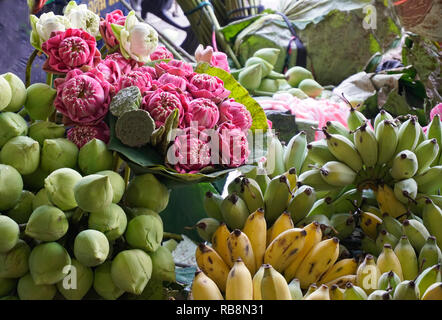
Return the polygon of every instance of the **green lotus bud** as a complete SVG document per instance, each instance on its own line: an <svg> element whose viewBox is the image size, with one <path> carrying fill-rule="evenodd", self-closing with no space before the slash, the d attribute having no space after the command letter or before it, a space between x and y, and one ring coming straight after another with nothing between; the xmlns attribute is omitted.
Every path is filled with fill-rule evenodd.
<svg viewBox="0 0 442 320"><path fill-rule="evenodd" d="M3 111L18 112L25 103L27 97L27 93L26 88L23 82L19 77L12 73L9 72L2 75L2 76L8 83L10 87L11 93L11 99L7 107L3 109Z"/></svg>
<svg viewBox="0 0 442 320"><path fill-rule="evenodd" d="M0 115L0 148L2 148L4 144L14 137L23 135L27 135L28 131L28 127L25 119L18 114L11 112L2 112Z"/></svg>
<svg viewBox="0 0 442 320"><path fill-rule="evenodd" d="M246 68L250 66L258 64L261 65L262 69L261 79L262 79L268 76L273 69L273 65L271 64L267 61L259 57L251 57L246 61L245 66Z"/></svg>
<svg viewBox="0 0 442 320"><path fill-rule="evenodd" d="M7 296L16 288L17 284L17 279L1 278L0 279L0 298L2 298Z"/></svg>
<svg viewBox="0 0 442 320"><path fill-rule="evenodd" d="M5 164L11 165L18 170L20 174L29 174L33 172L38 168L40 159L40 146L37 141L25 136L19 136L11 139L5 144L1 150L0 155L0 161Z"/></svg>
<svg viewBox="0 0 442 320"><path fill-rule="evenodd" d="M171 252L173 252L176 248L178 246L178 242L174 239L170 239L168 240L163 242L162 246L166 248Z"/></svg>
<svg viewBox="0 0 442 320"><path fill-rule="evenodd" d="M278 91L279 89L278 81L276 79L272 79L264 78L261 82L259 87L258 88L259 91L271 92L274 93Z"/></svg>
<svg viewBox="0 0 442 320"><path fill-rule="evenodd" d="M49 173L61 168L75 168L77 163L78 155L78 147L74 143L67 139L63 138L58 138L54 139L48 139L44 140L42 148L41 157L41 165L42 169Z"/></svg>
<svg viewBox="0 0 442 320"><path fill-rule="evenodd" d="M122 290L138 295L142 293L150 279L152 274L152 261L149 255L143 251L138 249L133 249L120 252L113 261L111 267L111 277L116 286Z"/></svg>
<svg viewBox="0 0 442 320"><path fill-rule="evenodd" d="M0 164L0 210L8 210L12 208L16 204L20 197L23 190L23 181L18 171L14 167L7 165Z"/></svg>
<svg viewBox="0 0 442 320"><path fill-rule="evenodd" d="M53 300L57 291L56 286L54 285L37 285L32 278L31 274L27 274L18 281L17 288L17 293L21 301L22 300Z"/></svg>
<svg viewBox="0 0 442 320"><path fill-rule="evenodd" d="M107 207L112 203L113 196L113 192L109 177L100 175L93 174L82 178L74 187L74 192L76 201L81 209L91 212L102 210Z"/></svg>
<svg viewBox="0 0 442 320"><path fill-rule="evenodd" d="M43 145L45 139L52 139L63 138L65 135L65 129L63 125L60 125L53 122L47 121L37 121L31 125L30 124L29 131L29 136L35 140L39 142L40 145Z"/></svg>
<svg viewBox="0 0 442 320"><path fill-rule="evenodd" d="M44 171L40 165L34 172L28 175L23 175L22 177L25 188L33 191L37 191L43 188L44 186L44 181L48 175L48 172Z"/></svg>
<svg viewBox="0 0 442 320"><path fill-rule="evenodd" d="M55 284L64 278L66 274L66 270L65 267L71 265L71 258L65 248L56 242L47 242L49 243L44 243L37 246L32 250L29 259L29 269L35 284L39 285L46 284Z"/></svg>
<svg viewBox="0 0 442 320"><path fill-rule="evenodd" d="M124 194L126 186L124 180L121 176L121 175L114 171L109 170L105 170L103 171L97 172L96 174L100 175L104 175L109 177L113 192L113 197L112 202L115 203L119 203L121 200Z"/></svg>
<svg viewBox="0 0 442 320"><path fill-rule="evenodd" d="M18 225L15 221L8 217L0 214L0 253L5 253L15 247L18 242L20 230Z"/></svg>
<svg viewBox="0 0 442 320"><path fill-rule="evenodd" d="M91 268L85 266L80 263L76 260L72 258L71 267L67 271L68 273L65 278L61 281L57 283L57 288L60 293L68 300L81 300L85 296L92 286L94 279L94 273Z"/></svg>
<svg viewBox="0 0 442 320"><path fill-rule="evenodd" d="M163 211L167 207L169 199L170 193L166 186L159 182L154 175L149 173L144 175L136 176L129 184L126 193L126 201L129 207L138 208L147 208L159 213Z"/></svg>
<svg viewBox="0 0 442 320"><path fill-rule="evenodd" d="M93 286L95 291L103 298L109 300L115 300L119 298L125 291L116 286L113 281L111 275L111 269L112 261L107 261L95 269Z"/></svg>
<svg viewBox="0 0 442 320"><path fill-rule="evenodd" d="M270 63L273 67L275 65L278 59L278 57L280 53L280 49L274 48L264 48L257 50L253 55L254 57L258 57L263 59Z"/></svg>
<svg viewBox="0 0 442 320"><path fill-rule="evenodd" d="M55 99L56 95L56 90L44 83L34 83L27 88L27 98L25 104L25 108L31 119L36 120L45 120L53 113L55 109L53 103Z"/></svg>
<svg viewBox="0 0 442 320"><path fill-rule="evenodd" d="M9 251L5 253L0 253L0 278L19 278L23 276L27 273L29 269L28 265L28 261L31 250L27 243L20 239L15 246Z"/></svg>
<svg viewBox="0 0 442 320"><path fill-rule="evenodd" d="M40 206L33 211L30 217L29 221L26 226L25 234L37 240L42 241L56 241L65 235L68 229L69 225L68 221L63 211L53 206L44 205Z"/></svg>
<svg viewBox="0 0 442 320"><path fill-rule="evenodd" d="M299 98L300 99L306 99L310 97L300 89L298 88L292 88L288 90L289 93L295 97Z"/></svg>
<svg viewBox="0 0 442 320"><path fill-rule="evenodd" d="M8 211L7 215L12 219L19 224L23 224L28 222L30 216L33 210L32 207L32 203L35 197L33 193L29 191L23 190L18 201L13 208Z"/></svg>
<svg viewBox="0 0 442 320"><path fill-rule="evenodd" d="M46 188L42 188L35 196L32 203L32 211L36 210L39 207L44 205L53 206L53 203L49 200L49 196L47 191Z"/></svg>
<svg viewBox="0 0 442 320"><path fill-rule="evenodd" d="M78 157L78 164L80 169L82 173L86 175L93 174L100 171L107 170L111 170L113 163L113 157L112 152L108 150L106 144L101 140L97 139L93 139L87 143L80 149Z"/></svg>
<svg viewBox="0 0 442 320"><path fill-rule="evenodd" d="M248 67L245 68L239 73L238 78L239 83L245 88L249 90L253 90L257 89L260 85L262 77L263 72L261 64L253 64Z"/></svg>
<svg viewBox="0 0 442 320"><path fill-rule="evenodd" d="M158 219L163 226L163 222L160 215L152 210L145 208L129 208L128 210L128 214L130 218L131 219L138 216L143 215L153 216L154 217Z"/></svg>
<svg viewBox="0 0 442 320"><path fill-rule="evenodd" d="M12 91L10 86L7 80L0 76L0 111L5 109L10 103L12 99Z"/></svg>
<svg viewBox="0 0 442 320"><path fill-rule="evenodd" d="M276 79L278 86L278 91L287 90L291 90L292 88L286 79Z"/></svg>
<svg viewBox="0 0 442 320"><path fill-rule="evenodd" d="M152 262L152 279L156 279L169 282L175 282L176 279L175 274L175 265L174 260L172 254L166 247L161 246L154 252L149 254L151 258Z"/></svg>
<svg viewBox="0 0 442 320"><path fill-rule="evenodd" d="M148 252L153 252L157 250L161 243L163 235L163 226L156 217L148 215L141 215L136 217L129 221L125 235L126 240L131 247L144 250Z"/></svg>
<svg viewBox="0 0 442 320"><path fill-rule="evenodd" d="M72 169L68 168L61 168L51 173L45 180L45 188L47 192L49 200L57 207L64 211L73 209L77 207L77 203L75 199L74 192L74 187L82 178L80 174L76 171Z"/></svg>
<svg viewBox="0 0 442 320"><path fill-rule="evenodd" d="M127 218L125 213L121 207L116 204L112 204L98 211L90 212L88 221L88 225L90 229L97 230L101 232L106 236L109 241L113 241L122 236L126 230L127 224Z"/></svg>
<svg viewBox="0 0 442 320"><path fill-rule="evenodd" d="M289 84L293 87L298 87L303 80L308 79L313 79L313 77L312 73L308 70L302 67L298 66L295 66L289 69L288 69L285 75Z"/></svg>
<svg viewBox="0 0 442 320"><path fill-rule="evenodd" d="M310 79L305 79L304 81L303 79L299 85L299 89L300 89L310 97L315 98L321 94L323 90L323 87L314 80Z"/></svg>
<svg viewBox="0 0 442 320"><path fill-rule="evenodd" d="M81 232L76 236L74 243L74 253L77 260L84 265L90 267L96 266L101 264L105 261L108 256L109 252L109 242L105 235L101 232L96 230L89 229Z"/></svg>

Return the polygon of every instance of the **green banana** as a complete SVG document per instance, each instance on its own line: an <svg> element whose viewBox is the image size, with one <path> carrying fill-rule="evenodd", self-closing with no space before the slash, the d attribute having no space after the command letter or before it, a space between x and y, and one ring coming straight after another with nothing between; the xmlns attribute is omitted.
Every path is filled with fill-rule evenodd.
<svg viewBox="0 0 442 320"><path fill-rule="evenodd" d="M319 214L317 215L306 217L295 224L296 227L301 228L302 228L311 223L315 221L320 224L322 229L328 228L330 225L331 224L329 218L324 215Z"/></svg>
<svg viewBox="0 0 442 320"><path fill-rule="evenodd" d="M213 192L208 191L205 195L203 205L206 212L209 217L222 221L223 220L221 210L221 204L223 200L223 198L221 195L212 193Z"/></svg>
<svg viewBox="0 0 442 320"><path fill-rule="evenodd" d="M350 282L349 281L346 285L345 292L344 290L344 295L343 299L346 300L367 300L368 296L367 295L363 289L359 287L354 285Z"/></svg>
<svg viewBox="0 0 442 320"><path fill-rule="evenodd" d="M413 178L409 178L401 181L396 182L394 186L394 193L396 198L401 202L405 204L407 204L412 200L416 199L416 198L418 191L418 187L416 182Z"/></svg>
<svg viewBox="0 0 442 320"><path fill-rule="evenodd" d="M348 126L351 131L354 131L365 123L366 123L367 119L361 112L352 107L351 108L349 114L347 118L347 122Z"/></svg>
<svg viewBox="0 0 442 320"><path fill-rule="evenodd" d="M249 213L255 212L258 208L262 208L264 205L263 195L261 189L259 185L255 180L247 178L243 178L241 185L241 189L239 193L239 197L243 199L247 206Z"/></svg>
<svg viewBox="0 0 442 320"><path fill-rule="evenodd" d="M323 214L330 218L334 211L333 212L332 200L330 197L326 197L315 201L315 202L310 210L307 215L308 217L310 216L314 216L319 214Z"/></svg>
<svg viewBox="0 0 442 320"><path fill-rule="evenodd" d="M410 242L416 251L419 252L425 244L427 239L430 235L428 231L424 225L417 220L413 219L408 220L403 220L403 232L408 238Z"/></svg>
<svg viewBox="0 0 442 320"><path fill-rule="evenodd" d="M337 121L328 121L326 122L326 126L327 132L329 132L331 134L337 134L341 135L345 137L351 141L353 141L353 136L348 128L345 127L341 122Z"/></svg>
<svg viewBox="0 0 442 320"><path fill-rule="evenodd" d="M392 297L389 291L380 290L376 290L370 294L367 299L368 300L392 300Z"/></svg>
<svg viewBox="0 0 442 320"><path fill-rule="evenodd" d="M374 131L364 123L354 132L354 142L356 149L360 154L364 164L367 167L373 167L376 165L378 158L378 143Z"/></svg>
<svg viewBox="0 0 442 320"><path fill-rule="evenodd" d="M376 116L374 120L374 127L376 132L378 126L381 122L385 120L391 121L395 120L394 119L391 114L386 111L387 110L381 109L377 115Z"/></svg>
<svg viewBox="0 0 442 320"><path fill-rule="evenodd" d="M380 231L376 239L376 245L378 249L379 254L380 253L383 251L385 245L388 244L392 246L393 247L395 247L399 239L387 231L385 230L380 230Z"/></svg>
<svg viewBox="0 0 442 320"><path fill-rule="evenodd" d="M264 195L266 191L267 187L269 184L271 180L267 174L259 174L259 171L255 179L258 184L260 187L262 194Z"/></svg>
<svg viewBox="0 0 442 320"><path fill-rule="evenodd" d="M241 177L237 177L234 179L228 184L227 189L229 195L233 194L234 193L238 194L239 193L241 189L241 185L242 179Z"/></svg>
<svg viewBox="0 0 442 320"><path fill-rule="evenodd" d="M415 281L419 291L425 293L425 292L429 286L430 286L434 283L442 281L441 280L441 269L440 271L441 266L439 263L428 268L421 272L421 274L417 277Z"/></svg>
<svg viewBox="0 0 442 320"><path fill-rule="evenodd" d="M272 136L268 148L266 164L266 171L270 178L273 178L282 174L286 171L284 163L284 149L280 141L276 136Z"/></svg>
<svg viewBox="0 0 442 320"><path fill-rule="evenodd" d="M396 219L385 213L382 217L383 222L382 223L380 227L382 231L382 229L384 229L398 239L403 235L403 233L402 224Z"/></svg>
<svg viewBox="0 0 442 320"><path fill-rule="evenodd" d="M285 169L288 170L294 167L296 170L296 172L300 172L303 163L307 154L307 150L306 148L307 142L306 135L305 131L301 131L290 139L289 143L287 145L287 149L285 150L283 160L284 158Z"/></svg>
<svg viewBox="0 0 442 320"><path fill-rule="evenodd" d="M417 174L423 173L429 169L431 164L436 160L439 154L439 146L436 139L434 138L429 140L425 140L420 144L416 148L414 153L415 153L418 163L418 167Z"/></svg>
<svg viewBox="0 0 442 320"><path fill-rule="evenodd" d="M363 163L361 157L355 147L353 143L347 138L341 135L335 134L330 134L324 129L324 133L326 137L327 143L331 153L340 161L346 164L356 172L359 172L362 168Z"/></svg>
<svg viewBox="0 0 442 320"><path fill-rule="evenodd" d="M326 163L321 167L320 172L322 177L326 183L335 186L342 187L352 185L356 179L357 173L355 172L349 167L343 163L338 161L331 161Z"/></svg>
<svg viewBox="0 0 442 320"><path fill-rule="evenodd" d="M287 211L290 212L293 222L296 223L303 219L308 214L316 200L316 194L314 189L308 186L303 185L294 193L288 205Z"/></svg>
<svg viewBox="0 0 442 320"><path fill-rule="evenodd" d="M337 237L341 240L346 238L351 235L354 230L356 226L355 219L354 219L352 214L348 213L339 213L333 215L330 220L331 225L337 232L336 237Z"/></svg>
<svg viewBox="0 0 442 320"><path fill-rule="evenodd" d="M408 150L402 150L397 154L393 160L391 170L391 175L394 179L399 180L405 179L413 177L416 173L418 169L418 163L416 155L412 151Z"/></svg>
<svg viewBox="0 0 442 320"><path fill-rule="evenodd" d="M404 150L414 151L416 147L419 140L420 132L420 126L417 120L417 116L410 116L409 119L402 123L399 128L398 137L398 143L395 151L395 155Z"/></svg>
<svg viewBox="0 0 442 320"><path fill-rule="evenodd" d="M430 166L434 166L438 164L440 165L442 164L440 159L442 158L441 156L442 148L442 129L440 115L436 114L428 126L427 133L427 139L436 139L437 142L439 146L439 150L438 154L436 158Z"/></svg>
<svg viewBox="0 0 442 320"><path fill-rule="evenodd" d="M245 202L239 197L235 194L231 194L231 195L227 197L222 201L221 206L221 210L223 218L223 221L227 224L230 229L242 229L246 220L249 215L249 211Z"/></svg>
<svg viewBox="0 0 442 320"><path fill-rule="evenodd" d="M402 236L396 246L394 252L399 260L402 270L404 280L413 280L417 277L418 273L418 260L414 249L406 236Z"/></svg>
<svg viewBox="0 0 442 320"><path fill-rule="evenodd" d="M363 252L371 254L375 256L378 256L380 252L378 245L377 245L375 240L372 239L364 234L362 234L361 243L361 248Z"/></svg>
<svg viewBox="0 0 442 320"><path fill-rule="evenodd" d="M325 182L321 174L319 169L315 168L302 173L298 176L298 185L307 185L312 187L316 190L330 190L328 191L334 190L338 187L334 186L333 186Z"/></svg>
<svg viewBox="0 0 442 320"><path fill-rule="evenodd" d="M436 237L430 236L427 240L425 244L422 248L419 253L418 262L419 270L420 272L434 265L442 263L442 253L436 242Z"/></svg>
<svg viewBox="0 0 442 320"><path fill-rule="evenodd" d="M220 226L220 222L217 220L213 218L203 218L198 221L195 225L198 234L202 239L206 241L211 242L213 235L218 227Z"/></svg>
<svg viewBox="0 0 442 320"><path fill-rule="evenodd" d="M414 177L418 185L419 192L430 194L436 194L438 190L442 188L442 179L440 178L442 175L442 165L432 167L422 174L418 175Z"/></svg>
<svg viewBox="0 0 442 320"><path fill-rule="evenodd" d="M394 294L394 292L397 286L401 281L398 275L392 271L388 271L390 272L386 272L381 275L378 281L378 288L382 290L387 290L391 289Z"/></svg>
<svg viewBox="0 0 442 320"><path fill-rule="evenodd" d="M381 165L389 162L392 157L396 154L395 152L398 142L398 129L396 125L391 121L385 120L380 122L376 129L375 133L376 135L376 139L378 143L378 164Z"/></svg>
<svg viewBox="0 0 442 320"><path fill-rule="evenodd" d="M291 194L290 187L288 183L287 179L285 175L281 175L273 178L270 182L264 195L264 199L265 215L266 219L270 224L274 222L286 209L288 204L288 200Z"/></svg>
<svg viewBox="0 0 442 320"><path fill-rule="evenodd" d="M307 158L320 165L322 165L329 161L336 161L336 159L330 151L326 142L324 139L320 139L322 140L315 141L308 144L307 145L308 155L307 153Z"/></svg>
<svg viewBox="0 0 442 320"><path fill-rule="evenodd" d="M442 248L442 210L439 206L435 205L433 201L428 198L425 202L422 215L423 223L425 227L426 227L430 234L436 237L439 248Z"/></svg>
<svg viewBox="0 0 442 320"><path fill-rule="evenodd" d="M355 208L360 206L362 203L362 194L358 189L354 188L347 191L340 196L335 200L334 200L332 204L334 212L345 212L354 211Z"/></svg>
<svg viewBox="0 0 442 320"><path fill-rule="evenodd" d="M394 292L393 299L396 300L419 300L420 294L419 295L419 290L415 282L411 280L405 280L398 284Z"/></svg>

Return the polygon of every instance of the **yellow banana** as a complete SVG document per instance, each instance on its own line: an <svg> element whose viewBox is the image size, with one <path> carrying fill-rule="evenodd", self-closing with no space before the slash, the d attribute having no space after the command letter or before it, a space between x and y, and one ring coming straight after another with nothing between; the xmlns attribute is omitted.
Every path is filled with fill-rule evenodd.
<svg viewBox="0 0 442 320"><path fill-rule="evenodd" d="M263 264L265 249L266 251L266 240L267 224L265 218L264 211L261 207L247 218L244 226L243 231L249 239L252 247L255 259L255 267L258 268Z"/></svg>
<svg viewBox="0 0 442 320"><path fill-rule="evenodd" d="M265 267L264 263L255 274L253 277L252 281L253 283L253 300L262 300L261 291L261 283L264 273L264 265Z"/></svg>
<svg viewBox="0 0 442 320"><path fill-rule="evenodd" d="M297 181L298 179L297 174L297 170L294 168L290 168L289 170L284 173L284 174L286 177L290 187L290 189L292 193L296 191L297 187ZM290 201L291 195L290 195L288 199L288 201Z"/></svg>
<svg viewBox="0 0 442 320"><path fill-rule="evenodd" d="M252 277L249 270L240 258L235 261L234 265L228 274L226 286L226 300L253 300L253 282Z"/></svg>
<svg viewBox="0 0 442 320"><path fill-rule="evenodd" d="M395 197L393 189L388 186L384 184L379 186L376 194L376 198L380 209L382 214L388 213L392 217L396 218L402 215L407 212L407 208Z"/></svg>
<svg viewBox="0 0 442 320"><path fill-rule="evenodd" d="M399 260L392 248L393 247L389 244L385 244L383 249L377 260L377 265L381 273L382 274L386 272L392 271L398 275L401 281L403 281L403 274L401 265Z"/></svg>
<svg viewBox="0 0 442 320"><path fill-rule="evenodd" d="M362 211L360 217L360 226L364 233L373 239L376 239L377 235L377 226L381 224L382 224L382 219L381 219L376 215L370 212L368 212Z"/></svg>
<svg viewBox="0 0 442 320"><path fill-rule="evenodd" d="M442 300L442 282L436 282L429 286L423 295L422 294L421 300Z"/></svg>
<svg viewBox="0 0 442 320"><path fill-rule="evenodd" d="M329 289L329 287L323 284L316 290L307 297L306 298L305 300L331 300Z"/></svg>
<svg viewBox="0 0 442 320"><path fill-rule="evenodd" d="M302 300L306 300L308 296L314 292L318 289L318 285L317 287L316 283L314 283L310 285L307 290Z"/></svg>
<svg viewBox="0 0 442 320"><path fill-rule="evenodd" d="M360 265L357 270L356 277L356 285L360 287L368 294L370 294L379 288L378 283L380 278L382 274L381 274L380 270L376 264L373 256L369 254L365 256L364 261Z"/></svg>
<svg viewBox="0 0 442 320"><path fill-rule="evenodd" d="M344 291L346 290L342 289L335 284L331 286L329 290L330 298L332 300L343 300Z"/></svg>
<svg viewBox="0 0 442 320"><path fill-rule="evenodd" d="M233 262L240 258L247 267L252 275L254 275L256 270L256 264L253 249L250 241L246 234L239 230L240 229L236 229L232 232L231 232L227 240L227 244L230 255Z"/></svg>
<svg viewBox="0 0 442 320"><path fill-rule="evenodd" d="M336 261L339 255L339 239L335 237L330 239L324 240L315 245L307 255L299 267L296 272L295 277L299 279L301 284L301 288L305 289L312 283L316 283L319 279Z"/></svg>
<svg viewBox="0 0 442 320"><path fill-rule="evenodd" d="M294 226L290 213L286 212L283 212L278 218L267 232L267 246L280 234L285 231L289 229L294 228Z"/></svg>
<svg viewBox="0 0 442 320"><path fill-rule="evenodd" d="M318 284L322 284L327 283L342 276L356 274L358 264L355 258L349 258L347 259L343 259L337 262L323 275L318 283Z"/></svg>
<svg viewBox="0 0 442 320"><path fill-rule="evenodd" d="M345 289L345 287L347 283L351 283L356 284L356 280L357 276L355 275L347 275L340 277L331 281L325 284L330 287L331 287L334 285L338 286L340 288Z"/></svg>
<svg viewBox="0 0 442 320"><path fill-rule="evenodd" d="M215 282L206 275L199 269L195 274L195 276L192 285L192 293L194 300L224 300L224 299L218 287Z"/></svg>
<svg viewBox="0 0 442 320"><path fill-rule="evenodd" d="M212 240L212 247L221 257L226 264L231 268L233 264L227 245L227 239L230 234L230 232L226 224L222 222L213 235Z"/></svg>
<svg viewBox="0 0 442 320"><path fill-rule="evenodd" d="M292 300L290 290L286 281L284 277L270 265L265 265L264 270L263 277L261 281L261 294L262 300Z"/></svg>
<svg viewBox="0 0 442 320"><path fill-rule="evenodd" d="M202 243L197 246L195 255L197 264L200 269L217 284L221 291L225 292L226 286L227 277L229 272L229 268L227 265L219 255L214 249Z"/></svg>

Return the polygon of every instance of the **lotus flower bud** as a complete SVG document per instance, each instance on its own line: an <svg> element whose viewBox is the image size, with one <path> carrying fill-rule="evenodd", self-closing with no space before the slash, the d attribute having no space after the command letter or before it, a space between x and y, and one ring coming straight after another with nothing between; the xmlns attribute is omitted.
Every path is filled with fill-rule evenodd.
<svg viewBox="0 0 442 320"><path fill-rule="evenodd" d="M157 250L161 243L163 236L163 226L156 217L147 215L140 215L129 221L125 235L126 240L131 247L144 250L148 252L153 252Z"/></svg>
<svg viewBox="0 0 442 320"><path fill-rule="evenodd" d="M152 279L157 279L163 281L171 282L175 282L176 279L175 274L175 265L174 260L172 254L166 247L161 246L154 252L149 254L152 260Z"/></svg>
<svg viewBox="0 0 442 320"><path fill-rule="evenodd" d="M238 76L238 80L241 85L247 89L252 90L253 90L257 89L260 85L262 77L262 73L263 73L261 64L252 64L241 71Z"/></svg>
<svg viewBox="0 0 442 320"><path fill-rule="evenodd" d="M125 291L116 286L113 281L111 275L111 268L112 262L107 261L95 269L93 286L95 291L103 298L109 300L115 300L119 298Z"/></svg>
<svg viewBox="0 0 442 320"><path fill-rule="evenodd" d="M15 113L11 112L2 112L0 115L0 148L2 148L6 142L8 142L11 138L22 135L27 135L28 131L28 127L26 121L19 115Z"/></svg>
<svg viewBox="0 0 442 320"><path fill-rule="evenodd" d="M12 90L7 80L0 76L0 111L1 111L8 107L12 99Z"/></svg>
<svg viewBox="0 0 442 320"><path fill-rule="evenodd" d="M34 83L27 88L27 98L25 104L25 108L31 119L36 120L45 120L55 111L54 105L54 101L56 97L56 90L50 86L44 83Z"/></svg>
<svg viewBox="0 0 442 320"><path fill-rule="evenodd" d="M94 229L100 231L106 236L109 241L113 241L122 236L126 230L127 224L127 218L125 213L121 207L117 205L112 203L111 205L101 210L92 212L89 214L88 225L90 229Z"/></svg>
<svg viewBox="0 0 442 320"><path fill-rule="evenodd" d="M171 253L177 248L178 244L178 242L174 239L170 239L164 242L163 242L162 246L168 249Z"/></svg>
<svg viewBox="0 0 442 320"><path fill-rule="evenodd" d="M78 149L76 145L68 139L62 138L55 139L48 139L44 140L41 155L41 168L49 173L61 168L75 168L77 163L78 155Z"/></svg>
<svg viewBox="0 0 442 320"><path fill-rule="evenodd" d="M159 214L149 209L145 208L131 208L127 210L131 219L136 217L142 215L152 216L158 219L163 226L163 222Z"/></svg>
<svg viewBox="0 0 442 320"><path fill-rule="evenodd" d="M273 65L271 64L267 61L259 57L252 57L248 59L245 64L245 67L248 67L257 64L261 65L262 69L261 79L262 79L268 76L273 69Z"/></svg>
<svg viewBox="0 0 442 320"><path fill-rule="evenodd" d="M12 208L18 201L23 190L23 181L21 177L19 172L14 168L12 166L0 164L0 210L8 210Z"/></svg>
<svg viewBox="0 0 442 320"><path fill-rule="evenodd" d="M108 150L106 144L101 140L93 139L87 143L80 149L78 157L78 164L83 174L87 175L95 173L99 171L108 170L112 169L113 161L113 157L112 152Z"/></svg>
<svg viewBox="0 0 442 320"><path fill-rule="evenodd" d="M57 290L55 285L47 285L43 284L41 285L37 285L32 278L31 274L27 274L18 281L17 288L17 292L20 300L52 300L55 296Z"/></svg>
<svg viewBox="0 0 442 320"><path fill-rule="evenodd" d="M44 181L48 175L48 172L47 172L41 168L41 164L34 172L28 175L23 175L22 177L24 185L25 188L33 191L37 191L43 188L44 186Z"/></svg>
<svg viewBox="0 0 442 320"><path fill-rule="evenodd" d="M17 279L1 278L0 279L0 297L4 297L2 298L0 298L0 300L4 299L9 294L17 287Z"/></svg>
<svg viewBox="0 0 442 320"><path fill-rule="evenodd" d="M13 138L6 143L1 150L0 155L0 161L5 164L9 164L15 168L22 174L29 174L33 172L38 168L40 160L40 146L37 141L25 136L19 136Z"/></svg>
<svg viewBox="0 0 442 320"><path fill-rule="evenodd" d="M111 276L115 285L122 290L138 295L140 295L143 291L150 279L152 274L152 262L150 256L142 250L136 249L122 251L118 254L113 261L111 267Z"/></svg>
<svg viewBox="0 0 442 320"><path fill-rule="evenodd" d="M306 99L310 97L300 89L298 88L292 88L288 90L289 93L295 97L299 98L300 99Z"/></svg>
<svg viewBox="0 0 442 320"><path fill-rule="evenodd" d="M64 211L73 209L77 207L77 203L74 194L74 187L82 178L80 174L76 171L72 169L68 168L61 168L51 173L45 180L45 188L47 192L49 200L57 207Z"/></svg>
<svg viewBox="0 0 442 320"><path fill-rule="evenodd" d="M90 267L96 266L101 264L105 261L108 256L109 252L109 242L105 235L101 232L96 230L89 229L81 232L76 236L74 243L74 253L77 260L84 265Z"/></svg>
<svg viewBox="0 0 442 320"><path fill-rule="evenodd" d="M56 242L48 242L36 246L32 251L29 258L29 269L35 284L39 285L46 284L55 284L64 278L66 274L65 271L65 267L71 264L71 258L65 248Z"/></svg>
<svg viewBox="0 0 442 320"><path fill-rule="evenodd" d="M47 191L46 188L42 188L35 196L32 203L32 211L36 210L39 207L44 205L53 206L53 203L49 200L49 196Z"/></svg>
<svg viewBox="0 0 442 320"><path fill-rule="evenodd" d="M64 9L64 16L69 20L71 28L81 29L87 32L93 36L97 38L100 34L99 30L100 18L99 16L90 10L88 8L86 4L82 4L78 5L75 1L70 1Z"/></svg>
<svg viewBox="0 0 442 320"><path fill-rule="evenodd" d="M289 84L293 87L298 87L301 82L306 79L313 79L313 77L312 73L308 70L302 67L298 66L294 66L286 71L285 75Z"/></svg>
<svg viewBox="0 0 442 320"><path fill-rule="evenodd" d="M44 241L56 241L65 235L68 229L69 225L68 221L63 211L53 206L44 205L35 209L32 213L26 226L25 234L37 240Z"/></svg>
<svg viewBox="0 0 442 320"><path fill-rule="evenodd" d="M24 104L26 100L27 96L26 88L23 82L19 77L12 73L8 72L1 76L7 81L10 87L11 91L11 100L7 106L3 111L18 112Z"/></svg>
<svg viewBox="0 0 442 320"><path fill-rule="evenodd" d="M98 211L103 209L109 206L112 202L113 196L113 192L109 177L100 175L93 174L82 178L75 186L74 189L75 199L79 207L84 210L90 212Z"/></svg>
<svg viewBox="0 0 442 320"><path fill-rule="evenodd" d="M318 83L314 80L310 79L305 79L304 81L303 79L299 85L299 89L300 89L310 97L315 98L321 94L323 90L323 87Z"/></svg>
<svg viewBox="0 0 442 320"><path fill-rule="evenodd" d="M19 278L23 276L27 273L29 269L28 264L28 260L31 250L27 243L22 240L19 240L15 247L6 253L0 253L0 278Z"/></svg>
<svg viewBox="0 0 442 320"><path fill-rule="evenodd" d="M17 223L9 217L0 214L0 253L5 253L14 248L17 243L19 239L19 227Z"/></svg>
<svg viewBox="0 0 442 320"><path fill-rule="evenodd" d="M90 267L86 267L73 258L69 272L65 278L61 281L57 283L57 288L60 293L68 300L81 300L87 293L93 285L94 277L94 273Z"/></svg>
<svg viewBox="0 0 442 320"><path fill-rule="evenodd" d="M280 49L274 48L264 48L257 50L253 55L254 57L258 57L263 59L270 63L273 66L277 63L280 52Z"/></svg>
<svg viewBox="0 0 442 320"><path fill-rule="evenodd" d="M154 175L149 173L147 174L141 175L134 178L129 184L126 193L126 198L127 204L131 207L137 208L138 207L147 208L159 213L167 207L169 199L170 193L166 186L159 182Z"/></svg>
<svg viewBox="0 0 442 320"><path fill-rule="evenodd" d="M38 144L43 145L44 139L52 139L63 138L65 134L65 129L63 125L59 125L53 122L47 121L37 121L31 125L30 124L29 131L29 136L40 143Z"/></svg>
<svg viewBox="0 0 442 320"><path fill-rule="evenodd" d="M125 191L125 184L124 180L121 176L121 175L113 171L109 170L106 170L98 172L95 174L107 176L109 177L113 192L113 197L112 202L115 203L119 203L123 196Z"/></svg>
<svg viewBox="0 0 442 320"><path fill-rule="evenodd" d="M35 196L32 192L24 190L23 190L18 201L14 207L8 211L7 215L12 219L19 224L22 224L27 223L32 212L32 203Z"/></svg>

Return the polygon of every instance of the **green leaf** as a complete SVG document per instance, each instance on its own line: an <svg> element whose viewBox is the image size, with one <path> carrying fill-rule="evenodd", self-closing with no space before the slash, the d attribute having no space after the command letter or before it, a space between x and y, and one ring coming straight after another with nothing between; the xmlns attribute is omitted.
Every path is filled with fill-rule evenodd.
<svg viewBox="0 0 442 320"><path fill-rule="evenodd" d="M121 31L124 27L120 25L114 24L112 22L111 27L111 28L115 36L120 43L121 40L120 35Z"/></svg>
<svg viewBox="0 0 442 320"><path fill-rule="evenodd" d="M220 30L224 35L226 41L230 41L234 39L241 31L255 21L259 19L262 15L257 15L252 17L244 19L239 20L235 22L233 22L222 28Z"/></svg>

